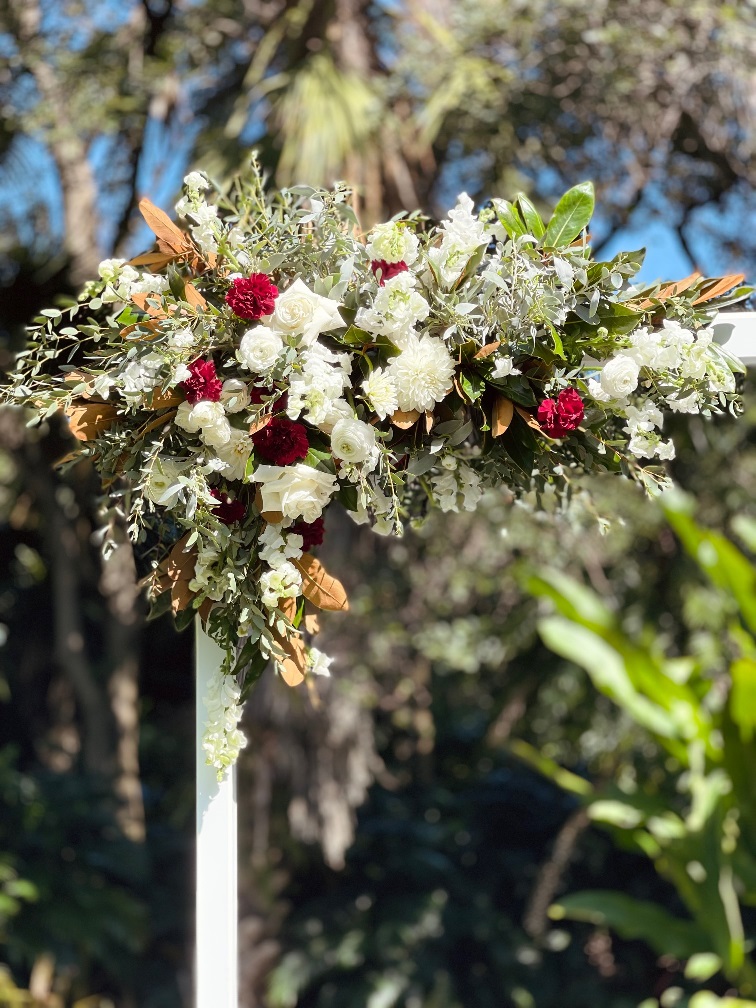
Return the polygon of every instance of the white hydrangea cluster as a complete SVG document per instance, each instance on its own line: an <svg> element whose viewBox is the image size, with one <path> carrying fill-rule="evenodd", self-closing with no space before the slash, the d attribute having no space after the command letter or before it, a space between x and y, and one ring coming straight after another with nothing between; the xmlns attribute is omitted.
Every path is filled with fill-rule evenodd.
<svg viewBox="0 0 756 1008"><path fill-rule="evenodd" d="M242 707L240 703L241 689L235 677L224 673L222 667L214 675L209 685L208 691L203 699L208 716L203 735L202 749L206 754L206 762L217 770L219 780L228 768L236 762L240 752L247 744L246 737L238 726L242 715Z"/></svg>

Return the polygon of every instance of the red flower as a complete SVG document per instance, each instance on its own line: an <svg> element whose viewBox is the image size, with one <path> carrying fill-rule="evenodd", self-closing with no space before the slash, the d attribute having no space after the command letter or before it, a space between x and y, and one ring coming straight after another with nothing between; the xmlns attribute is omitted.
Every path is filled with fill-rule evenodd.
<svg viewBox="0 0 756 1008"><path fill-rule="evenodd" d="M276 389L265 389L256 387L252 387L250 391L250 403L254 405L261 405L265 396L267 400L278 391ZM273 402L272 409L273 412L285 411L288 403L288 393L284 392Z"/></svg>
<svg viewBox="0 0 756 1008"><path fill-rule="evenodd" d="M269 424L264 428L252 435L256 453L263 459L276 465L284 466L304 459L309 450L309 445L306 428L301 424L285 418L273 418Z"/></svg>
<svg viewBox="0 0 756 1008"><path fill-rule="evenodd" d="M375 260L371 262L371 269L375 275L380 269L381 275L378 282L380 286L384 286L386 281L403 272L408 270L408 266L403 260L393 263L389 263L383 260Z"/></svg>
<svg viewBox="0 0 756 1008"><path fill-rule="evenodd" d="M220 502L217 506L211 509L213 513L224 523L228 525L234 524L241 521L246 517L247 511L247 506L239 499L234 500L217 489L211 489L212 496Z"/></svg>
<svg viewBox="0 0 756 1008"><path fill-rule="evenodd" d="M226 297L226 302L238 317L247 320L257 320L264 316L272 313L279 290L264 273L253 273L249 277L234 279Z"/></svg>
<svg viewBox="0 0 756 1008"><path fill-rule="evenodd" d="M198 359L187 367L192 376L180 384L185 393L187 399L192 405L202 400L207 400L216 402L220 400L222 388L222 381L217 378L214 362Z"/></svg>
<svg viewBox="0 0 756 1008"><path fill-rule="evenodd" d="M577 429L584 416L584 407L582 399L575 389L570 388L561 391L555 399L544 399L539 405L536 418L546 434L553 438L559 438Z"/></svg>
<svg viewBox="0 0 756 1008"><path fill-rule="evenodd" d="M294 534L302 536L303 540L302 548L304 552L309 552L313 547L318 546L323 542L324 534L324 521L323 517L319 517L313 523L308 523L301 521L295 523L287 529L288 533Z"/></svg>

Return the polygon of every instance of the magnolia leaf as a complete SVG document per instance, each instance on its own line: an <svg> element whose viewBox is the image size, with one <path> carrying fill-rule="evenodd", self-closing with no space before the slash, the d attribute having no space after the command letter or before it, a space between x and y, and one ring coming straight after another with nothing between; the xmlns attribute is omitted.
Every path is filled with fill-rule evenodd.
<svg viewBox="0 0 756 1008"><path fill-rule="evenodd" d="M544 432L534 415L520 406L515 406L516 411L531 429L532 429L543 436Z"/></svg>
<svg viewBox="0 0 756 1008"><path fill-rule="evenodd" d="M77 370L72 370L65 373L63 378L66 383L72 384L89 383L92 379L92 375L86 374ZM84 399L90 399L93 393L91 384L87 384L86 388L77 394Z"/></svg>
<svg viewBox="0 0 756 1008"><path fill-rule="evenodd" d="M184 396L174 389L158 389L153 391L151 399L151 409L157 410L175 407L184 401Z"/></svg>
<svg viewBox="0 0 756 1008"><path fill-rule="evenodd" d="M77 400L63 410L69 418L70 431L79 441L90 441L95 439L98 435L111 426L118 416L117 406L108 403L82 402Z"/></svg>
<svg viewBox="0 0 756 1008"><path fill-rule="evenodd" d="M545 232L545 226L540 215L534 206L530 201L523 193L519 193L516 198L516 204L519 211L524 220L529 233L538 239L542 238Z"/></svg>
<svg viewBox="0 0 756 1008"><path fill-rule="evenodd" d="M514 405L511 400L504 397L497 397L492 409L491 426L491 433L494 438L498 437L505 433L512 421L514 414Z"/></svg>
<svg viewBox="0 0 756 1008"><path fill-rule="evenodd" d="M434 415L432 411L425 411L425 425L426 433L430 435L431 429L432 430L435 419Z"/></svg>
<svg viewBox="0 0 756 1008"><path fill-rule="evenodd" d="M314 635L320 632L320 623L318 615L313 613L305 616L304 623L305 630L309 633Z"/></svg>
<svg viewBox="0 0 756 1008"><path fill-rule="evenodd" d="M272 414L264 414L253 421L250 425L248 433L251 436L268 426L271 422L272 418Z"/></svg>
<svg viewBox="0 0 756 1008"><path fill-rule="evenodd" d="M307 667L306 648L300 635L283 636L274 632L275 639L285 656L275 658L277 667L285 683L292 688L301 684L306 676ZM287 599L284 603L292 603L294 612L291 611L292 606L283 605L279 606L290 621L296 611L296 603L294 599Z"/></svg>
<svg viewBox="0 0 756 1008"><path fill-rule="evenodd" d="M722 294L726 293L743 282L745 278L745 274L732 274L716 280L712 286L705 285L705 291L696 299L691 303L694 305L712 300Z"/></svg>
<svg viewBox="0 0 756 1008"><path fill-rule="evenodd" d="M329 574L318 560L308 553L304 553L300 559L293 560L294 565L301 571L303 582L302 594L312 603L322 609L334 611L345 611L350 608L345 590L340 582Z"/></svg>
<svg viewBox="0 0 756 1008"><path fill-rule="evenodd" d="M144 198L139 201L138 207L145 221L160 242L170 250L179 253L185 252L189 245L186 235L173 223L166 213L157 207L148 198Z"/></svg>
<svg viewBox="0 0 756 1008"><path fill-rule="evenodd" d="M595 201L593 183L583 182L572 188L558 201L543 237L543 245L547 248L557 248L569 245L587 226L593 213Z"/></svg>
<svg viewBox="0 0 756 1008"><path fill-rule="evenodd" d="M184 300L191 305L203 311L207 306L207 302L198 290L190 283L186 283L184 290Z"/></svg>
<svg viewBox="0 0 756 1008"><path fill-rule="evenodd" d="M166 319L170 316L161 308L159 308L152 304L148 303L148 299L155 300L158 295L150 292L139 292L132 294L131 300L142 310L153 318L158 319Z"/></svg>
<svg viewBox="0 0 756 1008"><path fill-rule="evenodd" d="M191 603L196 594L189 590L189 584L194 577L197 554L197 547L193 546L185 552L185 546L189 537L188 532L174 545L169 555L159 566L157 570L157 585L164 591L171 589L171 608L174 614L185 610Z"/></svg>
<svg viewBox="0 0 756 1008"><path fill-rule="evenodd" d="M501 341L497 341L493 343L488 344L483 347L474 355L474 359L484 359L496 351L501 345Z"/></svg>
<svg viewBox="0 0 756 1008"><path fill-rule="evenodd" d="M127 265L136 267L141 266L146 266L150 267L154 270L160 270L179 257L175 254L171 254L158 252L156 253L147 253L136 257L128 261Z"/></svg>
<svg viewBox="0 0 756 1008"><path fill-rule="evenodd" d="M407 429L417 422L421 415L419 411L413 410L408 412L397 410L391 415L391 423L395 426L401 429Z"/></svg>
<svg viewBox="0 0 756 1008"><path fill-rule="evenodd" d="M137 431L137 437L141 438L152 431L168 423L172 420L176 413L174 408L163 413L149 421Z"/></svg>
<svg viewBox="0 0 756 1008"><path fill-rule="evenodd" d="M260 489L258 489L255 494L254 503L263 519L270 524L278 524L283 521L284 516L282 512L273 511L267 512L263 510L263 504L262 493Z"/></svg>

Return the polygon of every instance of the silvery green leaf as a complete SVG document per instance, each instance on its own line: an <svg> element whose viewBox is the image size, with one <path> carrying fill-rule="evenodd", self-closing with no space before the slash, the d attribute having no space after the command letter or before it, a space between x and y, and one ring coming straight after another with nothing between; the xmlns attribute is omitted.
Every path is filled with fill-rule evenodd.
<svg viewBox="0 0 756 1008"><path fill-rule="evenodd" d="M468 420L461 428L448 439L448 444L451 446L455 446L461 443L469 436L473 429L473 424L472 420Z"/></svg>
<svg viewBox="0 0 756 1008"><path fill-rule="evenodd" d="M407 466L407 471L414 475L420 476L432 469L436 464L436 459L430 454L414 457Z"/></svg>

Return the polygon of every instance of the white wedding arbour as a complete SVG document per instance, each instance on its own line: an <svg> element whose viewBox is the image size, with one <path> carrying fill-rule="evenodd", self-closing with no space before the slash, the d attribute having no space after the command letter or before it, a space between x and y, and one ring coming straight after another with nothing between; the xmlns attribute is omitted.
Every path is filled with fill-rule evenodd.
<svg viewBox="0 0 756 1008"><path fill-rule="evenodd" d="M220 647L205 634L198 618L196 622L196 805L197 812L195 1008L238 1008L238 931L236 767L231 765L219 783L215 768L206 762L207 753L203 746L207 714L204 698L217 690L215 683L224 655ZM756 367L756 312L730 312L718 314L712 325L715 341L749 367Z"/></svg>

